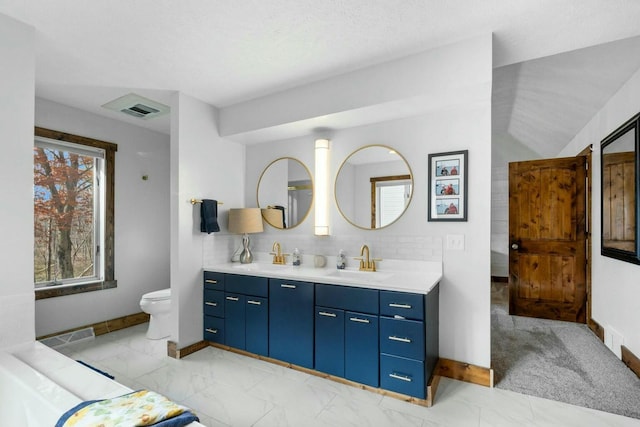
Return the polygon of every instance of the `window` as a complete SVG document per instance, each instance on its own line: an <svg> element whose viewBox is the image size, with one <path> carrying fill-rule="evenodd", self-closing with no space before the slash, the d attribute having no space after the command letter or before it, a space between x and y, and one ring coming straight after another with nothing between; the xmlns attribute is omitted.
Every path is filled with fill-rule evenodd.
<svg viewBox="0 0 640 427"><path fill-rule="evenodd" d="M374 177L370 178L371 186L371 227L372 229L385 227L398 219L406 208L411 196L411 179L410 175L401 175L397 176Z"/></svg>
<svg viewBox="0 0 640 427"><path fill-rule="evenodd" d="M37 299L115 287L113 263L113 175L116 145L109 143L40 128L36 128L34 147L34 280Z"/></svg>

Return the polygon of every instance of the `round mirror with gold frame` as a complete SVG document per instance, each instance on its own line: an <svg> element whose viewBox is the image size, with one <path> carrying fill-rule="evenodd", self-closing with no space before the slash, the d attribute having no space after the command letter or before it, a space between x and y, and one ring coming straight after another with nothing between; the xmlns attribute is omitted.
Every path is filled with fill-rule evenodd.
<svg viewBox="0 0 640 427"><path fill-rule="evenodd" d="M399 219L406 210L412 198L413 188L413 176L409 164L401 154L391 147L383 145L368 145L360 148L347 157L340 167L336 177L334 193L338 209L343 217L351 224L362 229L380 229L390 225Z"/></svg>
<svg viewBox="0 0 640 427"><path fill-rule="evenodd" d="M265 222L277 229L289 229L301 224L310 212L313 199L313 184L310 171L300 160L290 157L283 157L275 160L266 166L259 179L257 189L257 203L261 210Z"/></svg>

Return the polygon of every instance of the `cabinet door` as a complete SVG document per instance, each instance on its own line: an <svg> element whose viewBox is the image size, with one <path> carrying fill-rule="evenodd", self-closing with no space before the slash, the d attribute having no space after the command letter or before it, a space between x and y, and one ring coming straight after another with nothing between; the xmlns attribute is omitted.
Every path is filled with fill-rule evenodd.
<svg viewBox="0 0 640 427"><path fill-rule="evenodd" d="M244 350L246 348L245 333L246 328L245 313L245 296L240 294L225 293L225 344L232 347Z"/></svg>
<svg viewBox="0 0 640 427"><path fill-rule="evenodd" d="M344 318L344 311L342 310L316 306L315 315L315 369L335 376L344 377L345 373L345 341Z"/></svg>
<svg viewBox="0 0 640 427"><path fill-rule="evenodd" d="M345 312L345 378L375 387L379 386L379 352L378 337L379 331L378 316L352 312Z"/></svg>
<svg viewBox="0 0 640 427"><path fill-rule="evenodd" d="M259 297L247 296L245 305L246 327L246 350L259 355L268 356L268 299Z"/></svg>
<svg viewBox="0 0 640 427"><path fill-rule="evenodd" d="M313 283L278 279L269 279L269 356L273 358L313 369L314 333L314 290Z"/></svg>

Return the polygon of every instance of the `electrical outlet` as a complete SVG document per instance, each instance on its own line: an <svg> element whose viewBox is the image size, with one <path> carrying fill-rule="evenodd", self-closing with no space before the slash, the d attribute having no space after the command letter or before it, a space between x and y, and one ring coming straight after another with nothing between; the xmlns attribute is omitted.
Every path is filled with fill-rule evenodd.
<svg viewBox="0 0 640 427"><path fill-rule="evenodd" d="M446 238L446 246L447 250L464 250L465 248L465 235L461 234L456 234L454 235L447 235Z"/></svg>

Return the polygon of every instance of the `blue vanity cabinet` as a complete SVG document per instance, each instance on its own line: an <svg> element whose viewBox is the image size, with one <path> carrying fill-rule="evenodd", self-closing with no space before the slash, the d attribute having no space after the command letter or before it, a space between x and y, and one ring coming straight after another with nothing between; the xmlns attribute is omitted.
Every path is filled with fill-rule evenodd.
<svg viewBox="0 0 640 427"><path fill-rule="evenodd" d="M203 322L203 339L209 341L216 342L221 344L225 343L224 326L224 283L225 275L221 273L209 272L205 272L203 276L203 313L204 317Z"/></svg>
<svg viewBox="0 0 640 427"><path fill-rule="evenodd" d="M279 279L269 279L269 357L312 369L314 364L314 283Z"/></svg>
<svg viewBox="0 0 640 427"><path fill-rule="evenodd" d="M379 386L379 335L378 328L379 290L338 285L316 284L315 290L316 300L315 357L315 369L324 372L375 387ZM333 318L330 314L337 314Z"/></svg>
<svg viewBox="0 0 640 427"><path fill-rule="evenodd" d="M375 315L352 312L346 312L345 317L345 378L357 382L375 387L379 387L379 348L378 341L379 327L378 323L379 319L377 314Z"/></svg>
<svg viewBox="0 0 640 427"><path fill-rule="evenodd" d="M315 370L323 372L340 377L345 376L345 310L316 306L315 311Z"/></svg>
<svg viewBox="0 0 640 427"><path fill-rule="evenodd" d="M225 338L224 343L229 346L264 356L268 356L268 279L261 277L225 274Z"/></svg>
<svg viewBox="0 0 640 427"><path fill-rule="evenodd" d="M225 344L232 347L244 350L246 349L246 327L245 304L245 295L230 293L225 293Z"/></svg>
<svg viewBox="0 0 640 427"><path fill-rule="evenodd" d="M245 300L245 312L246 350L252 353L261 355L268 356L268 299L263 297L247 296Z"/></svg>
<svg viewBox="0 0 640 427"><path fill-rule="evenodd" d="M439 326L439 285L436 285L427 295L390 291L380 291L380 386L385 389L423 399L426 398L426 389L438 358L439 348L438 332Z"/></svg>

